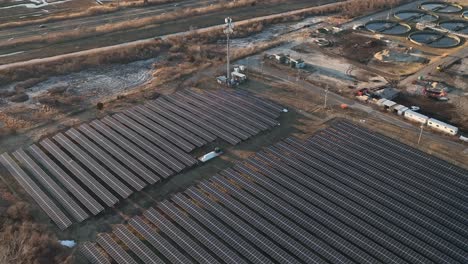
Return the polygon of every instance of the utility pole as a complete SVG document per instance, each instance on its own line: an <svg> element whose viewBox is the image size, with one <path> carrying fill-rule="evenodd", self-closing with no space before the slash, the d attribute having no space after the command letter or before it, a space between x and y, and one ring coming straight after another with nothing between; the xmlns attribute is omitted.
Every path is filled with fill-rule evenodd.
<svg viewBox="0 0 468 264"><path fill-rule="evenodd" d="M227 80L228 84L229 84L231 80L230 67L230 35L233 33L234 25L232 21L232 18L228 17L226 18L225 19L225 27L223 32L226 34L227 38Z"/></svg>
<svg viewBox="0 0 468 264"><path fill-rule="evenodd" d="M326 109L327 105L327 99L329 91L329 88L327 84L325 91L324 104L324 109Z"/></svg>
<svg viewBox="0 0 468 264"><path fill-rule="evenodd" d="M424 126L423 124L419 127L421 128L418 140L417 144L419 145L420 143L420 139L421 141Z"/></svg>

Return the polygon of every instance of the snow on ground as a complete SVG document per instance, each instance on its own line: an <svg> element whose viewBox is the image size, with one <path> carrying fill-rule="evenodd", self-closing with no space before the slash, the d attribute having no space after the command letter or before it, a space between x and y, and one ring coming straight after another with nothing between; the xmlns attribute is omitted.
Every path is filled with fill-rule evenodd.
<svg viewBox="0 0 468 264"><path fill-rule="evenodd" d="M27 1L19 0L15 0L15 2L19 2L21 3L9 5L1 7L0 6L0 10L3 9L9 9L23 7L32 9L37 8L42 8L50 5L54 5L61 4L72 1L73 0L64 0L52 2L53 1L41 0L31 0Z"/></svg>

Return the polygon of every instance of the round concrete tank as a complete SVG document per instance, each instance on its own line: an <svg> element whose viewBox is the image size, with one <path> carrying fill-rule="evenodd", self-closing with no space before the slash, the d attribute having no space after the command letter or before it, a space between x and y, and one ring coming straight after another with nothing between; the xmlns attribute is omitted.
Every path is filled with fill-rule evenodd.
<svg viewBox="0 0 468 264"><path fill-rule="evenodd" d="M453 3L444 2L436 1L431 1L429 2L425 2L420 5L420 9L427 11L441 13L455 13L460 12L463 10L463 6Z"/></svg>
<svg viewBox="0 0 468 264"><path fill-rule="evenodd" d="M436 48L452 48L457 46L461 43L461 39L458 36L446 34L440 32L434 31L426 30L424 31L419 31L411 33L408 37L410 41L416 44Z"/></svg>
<svg viewBox="0 0 468 264"><path fill-rule="evenodd" d="M439 23L439 26L445 29L455 32L464 34L468 34L468 21L464 20L451 20L447 21L443 21Z"/></svg>
<svg viewBox="0 0 468 264"><path fill-rule="evenodd" d="M374 21L370 21L365 24L366 29L367 29L372 32L377 33L392 35L402 35L407 33L411 31L411 27L407 24L388 20L372 20Z"/></svg>
<svg viewBox="0 0 468 264"><path fill-rule="evenodd" d="M431 22L435 22L440 18L436 14L432 14L421 10L400 10L402 11L395 12L394 17L400 20L402 20L408 23Z"/></svg>

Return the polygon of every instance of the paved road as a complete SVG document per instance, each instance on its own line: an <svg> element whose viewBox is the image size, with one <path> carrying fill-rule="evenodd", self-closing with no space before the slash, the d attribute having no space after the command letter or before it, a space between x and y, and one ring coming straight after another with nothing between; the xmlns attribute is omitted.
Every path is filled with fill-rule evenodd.
<svg viewBox="0 0 468 264"><path fill-rule="evenodd" d="M63 21L59 21L44 23L45 28L42 28L37 25L31 25L0 30L0 44L9 43L7 42L15 39L31 37L39 35L44 35L62 32L67 32L79 29L93 28L97 26L112 23L122 22L134 19L139 19L153 16L177 10L182 8L206 6L218 1L216 0L181 0L180 2L152 6L133 8L123 9L122 11L96 16L71 19Z"/></svg>

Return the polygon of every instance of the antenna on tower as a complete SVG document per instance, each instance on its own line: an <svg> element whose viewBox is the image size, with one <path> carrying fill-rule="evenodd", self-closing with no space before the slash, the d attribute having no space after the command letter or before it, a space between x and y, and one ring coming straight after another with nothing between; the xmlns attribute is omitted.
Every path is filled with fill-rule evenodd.
<svg viewBox="0 0 468 264"><path fill-rule="evenodd" d="M229 85L231 83L230 64L230 36L233 32L234 27L234 23L232 22L232 18L228 17L226 19L225 17L225 22L224 31L222 31L226 34L227 38L227 77L226 81Z"/></svg>

